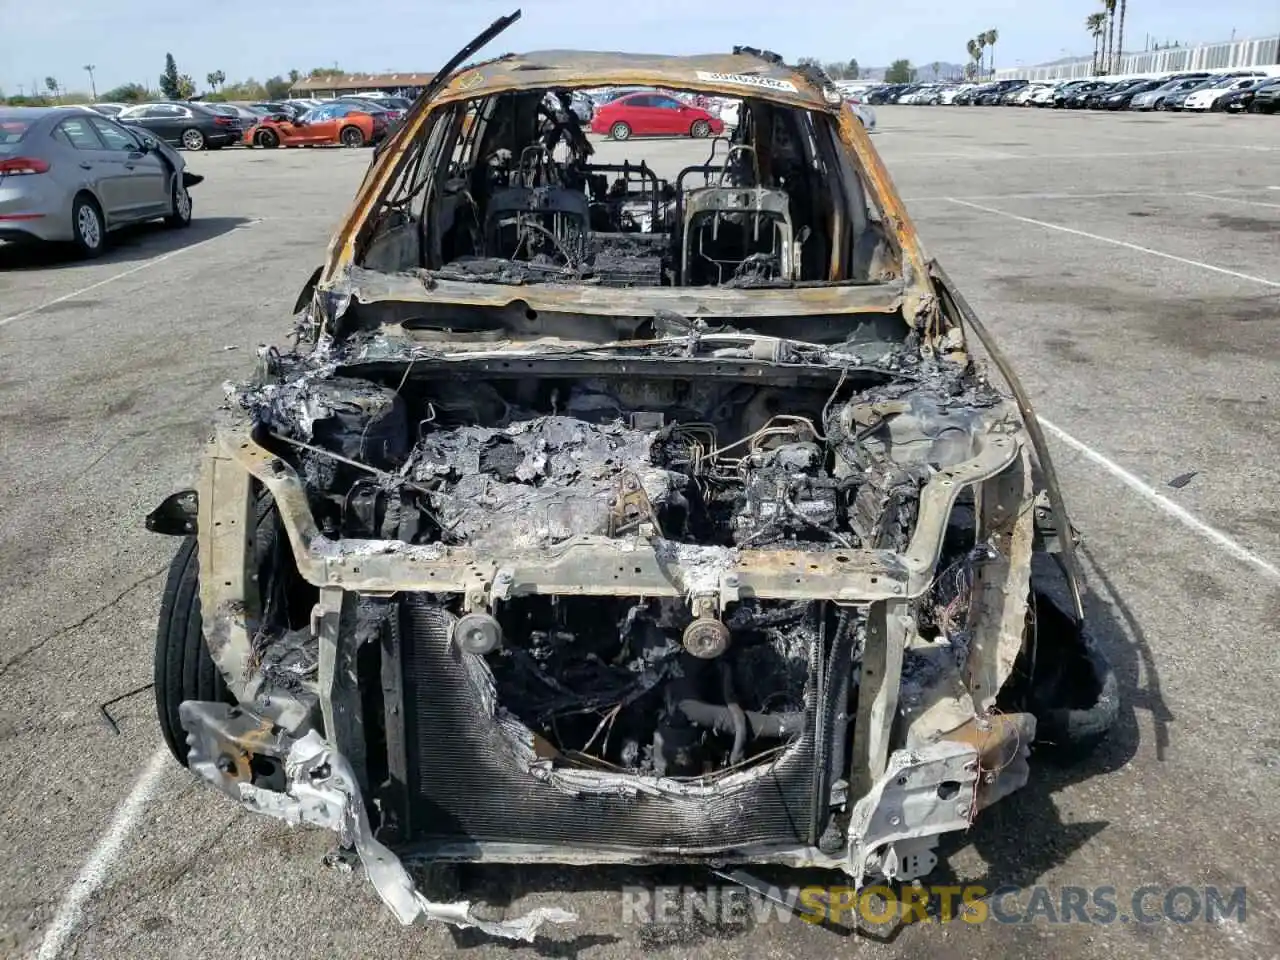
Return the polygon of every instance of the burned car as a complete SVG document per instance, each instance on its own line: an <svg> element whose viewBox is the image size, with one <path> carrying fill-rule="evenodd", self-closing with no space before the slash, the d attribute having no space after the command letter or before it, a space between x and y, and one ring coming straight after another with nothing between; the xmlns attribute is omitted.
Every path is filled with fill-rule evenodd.
<svg viewBox="0 0 1280 960"><path fill-rule="evenodd" d="M296 345L263 351L254 378L231 388L195 489L174 494L148 518L151 529L184 537L165 590L155 661L160 722L175 757L252 811L328 829L357 852L378 893L402 922L433 918L517 938L571 915L553 908L506 920L419 888L412 870L452 862L779 864L840 870L857 884L922 876L935 864L937 841L1028 781L1033 755L1047 746L1085 748L1102 736L1115 712L1115 681L1086 630L1073 538L1040 429L1014 374L955 286L926 254L867 134L828 78L751 47L694 58L545 51L458 67L507 17L440 73L372 164L320 270L298 301ZM646 158L604 163L571 107L574 90L634 85L742 99L740 121L728 140L693 144L695 161L674 171Z"/></svg>

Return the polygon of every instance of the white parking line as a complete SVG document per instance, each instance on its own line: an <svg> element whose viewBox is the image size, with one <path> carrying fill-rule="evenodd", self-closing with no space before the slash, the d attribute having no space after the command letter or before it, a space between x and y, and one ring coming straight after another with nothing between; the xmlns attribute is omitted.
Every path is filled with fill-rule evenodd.
<svg viewBox="0 0 1280 960"><path fill-rule="evenodd" d="M1185 196L1209 200L1224 200L1230 202L1265 207L1275 209L1280 209L1280 204L1272 203L1244 198L1240 198L1216 194L1208 194L1189 192Z"/></svg>
<svg viewBox="0 0 1280 960"><path fill-rule="evenodd" d="M1247 274L1210 264L1182 257L1123 241L1052 223L1018 215L994 208L951 197L948 197L949 202L991 214L1104 243L1113 245L1217 273L1279 289L1280 282Z"/></svg>
<svg viewBox="0 0 1280 960"><path fill-rule="evenodd" d="M1158 492L1149 485L1105 456L1046 419L1039 417L1040 425L1063 442L1115 476L1131 489L1154 503L1161 509L1195 532L1209 540L1237 559L1256 568L1276 580L1280 580L1280 568L1247 548L1227 535L1197 518L1183 507Z"/></svg>
<svg viewBox="0 0 1280 960"><path fill-rule="evenodd" d="M1122 158L1135 158L1165 156L1185 156L1188 150L1184 148L1177 150L1092 152L1038 154L1023 154L990 152L982 157L971 153L934 153L893 158L889 163L890 168L906 165L944 162L952 164L958 160L1009 161L1068 161ZM1272 152L1280 149L1271 147L1227 145L1215 145L1199 147L1199 152L1226 152L1237 153L1242 150L1250 150L1260 152Z"/></svg>
<svg viewBox="0 0 1280 960"><path fill-rule="evenodd" d="M16 314L0 319L0 327L28 318L52 306L75 298L111 283L213 242L239 230L248 228L260 223L262 219L254 219L240 225L227 232L218 235L158 256L105 279Z"/></svg>
<svg viewBox="0 0 1280 960"><path fill-rule="evenodd" d="M1018 200L1075 200L1106 199L1128 197L1165 197L1184 196L1184 193L1176 192L1145 190L1132 190L1130 191L1109 191L1089 193L1049 192L1039 192L951 196L938 195L902 198L905 203L935 202L954 200L983 201Z"/></svg>
<svg viewBox="0 0 1280 960"><path fill-rule="evenodd" d="M56 960L82 921L85 904L106 880L111 867L121 852L124 844L154 794L171 762L169 750L163 744L152 756L146 768L129 795L119 807L108 829L80 871L58 910L40 945L36 960Z"/></svg>

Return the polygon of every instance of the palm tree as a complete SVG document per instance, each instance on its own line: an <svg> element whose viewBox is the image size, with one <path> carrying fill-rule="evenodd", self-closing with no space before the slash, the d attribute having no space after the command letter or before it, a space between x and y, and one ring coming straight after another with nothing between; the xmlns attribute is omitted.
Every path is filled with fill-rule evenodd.
<svg viewBox="0 0 1280 960"><path fill-rule="evenodd" d="M994 66L994 49L999 37L998 30L993 28L987 31L983 35L985 44L991 47L992 51L990 59L990 75L994 78L995 67Z"/></svg>
<svg viewBox="0 0 1280 960"><path fill-rule="evenodd" d="M1095 13L1088 16L1086 20L1086 27L1095 42L1094 55L1091 70L1096 74L1099 70L1100 61L1102 52L1101 45L1105 31L1106 17L1105 13Z"/></svg>
<svg viewBox="0 0 1280 960"><path fill-rule="evenodd" d="M968 72L976 79L977 75L976 63L980 55L980 49L975 39L971 39L967 41L967 50L970 60L969 68Z"/></svg>
<svg viewBox="0 0 1280 960"><path fill-rule="evenodd" d="M1115 72L1120 72L1120 61L1123 54L1124 38L1124 30L1126 7L1127 0L1119 0L1119 12L1118 48L1115 54Z"/></svg>
<svg viewBox="0 0 1280 960"><path fill-rule="evenodd" d="M1106 51L1104 58L1104 69L1099 72L1106 73L1111 73L1110 63L1114 55L1114 16L1118 0L1102 0L1102 5L1107 18L1108 32Z"/></svg>
<svg viewBox="0 0 1280 960"><path fill-rule="evenodd" d="M985 65L984 55L987 44L985 32L978 34L975 40L977 51L977 62L979 77L983 76Z"/></svg>

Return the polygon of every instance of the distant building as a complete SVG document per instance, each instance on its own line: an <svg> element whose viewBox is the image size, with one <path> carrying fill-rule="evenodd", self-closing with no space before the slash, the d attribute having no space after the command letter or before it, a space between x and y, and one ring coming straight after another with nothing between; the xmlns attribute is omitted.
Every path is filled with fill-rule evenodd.
<svg viewBox="0 0 1280 960"><path fill-rule="evenodd" d="M391 95L414 96L428 84L435 74L428 72L418 73L390 73L376 74L366 73L348 74L302 79L291 87L291 96L302 97L329 98L377 91Z"/></svg>
<svg viewBox="0 0 1280 960"><path fill-rule="evenodd" d="M1280 35L1267 38L1240 40L1170 48L1121 55L1116 75L1160 74L1193 70L1224 70L1255 67L1272 67L1280 65ZM1027 79L1034 82L1085 78L1095 75L1093 57L1083 57L1035 66L1000 69L996 73L997 79Z"/></svg>

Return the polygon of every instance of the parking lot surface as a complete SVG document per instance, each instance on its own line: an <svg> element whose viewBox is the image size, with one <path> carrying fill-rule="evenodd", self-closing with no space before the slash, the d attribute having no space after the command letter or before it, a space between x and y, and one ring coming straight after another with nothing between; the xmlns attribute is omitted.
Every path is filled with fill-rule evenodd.
<svg viewBox="0 0 1280 960"><path fill-rule="evenodd" d="M195 189L196 221L189 231L133 230L96 262L0 246L0 489L0 729L10 786L0 798L0 956L390 958L443 956L688 957L994 957L1265 956L1280 942L1276 887L1280 760L1275 678L1280 675L1280 378L1280 121L1270 117L1126 115L1004 109L883 107L875 140L926 242L1003 344L1044 419L1074 521L1082 532L1093 623L1122 681L1122 719L1103 749L1077 767L1034 766L1031 785L984 813L971 833L945 846L935 882L1116 889L1122 909L1135 887L1248 888L1246 919L1214 922L910 924L877 938L792 921L623 923L623 885L707 885L713 878L699 870L466 868L463 894L495 904L569 906L581 919L532 946L512 946L440 927L399 928L360 872L322 865L332 837L248 815L171 762L161 747L149 691L113 706L118 735L102 720L98 705L150 681L155 611L174 541L145 533L141 519L163 496L190 482L224 380L249 374L258 344L287 340L293 304L370 161L367 150L227 151L186 156L205 182ZM702 144L667 141L603 145L600 153L680 164L702 160Z"/></svg>

